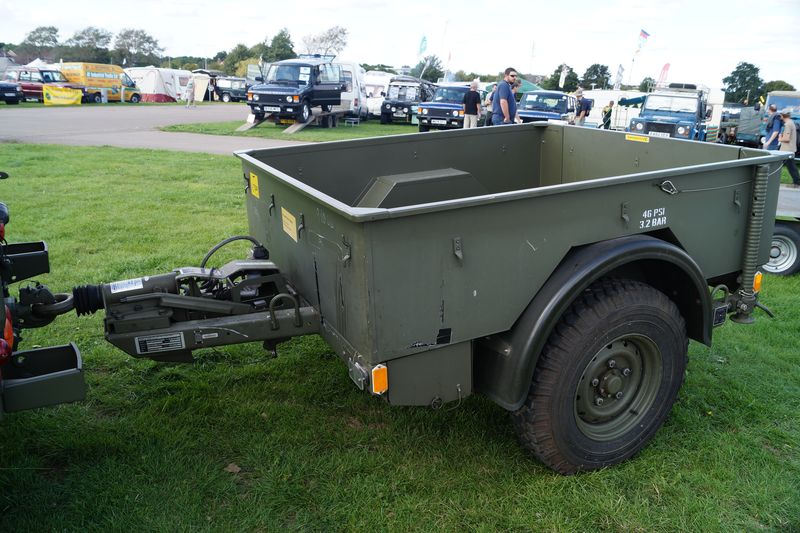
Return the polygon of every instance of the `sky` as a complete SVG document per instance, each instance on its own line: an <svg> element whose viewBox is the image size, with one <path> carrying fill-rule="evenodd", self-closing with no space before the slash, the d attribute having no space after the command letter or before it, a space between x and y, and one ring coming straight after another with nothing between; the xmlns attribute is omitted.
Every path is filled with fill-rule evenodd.
<svg viewBox="0 0 800 533"><path fill-rule="evenodd" d="M89 25L116 33L125 28L142 29L158 40L166 56L213 56L219 51L232 49L238 42L250 46L273 37L282 27L289 29L296 52L303 53L302 39L337 25L348 29L348 45L338 56L362 63L414 66L420 59L419 50L423 36L427 42L426 54L436 54L450 70L493 74L511 66L524 73L549 75L564 62L582 76L587 67L596 62L608 66L613 78L621 64L624 69L623 83L638 83L646 76L658 79L664 65L669 63L667 82L699 83L715 89L723 86L722 80L743 60L757 66L764 81L783 79L800 90L800 0L723 1L667 0L524 1L503 3L468 0L406 0L399 2L360 0L228 3L217 0L139 0L116 7L112 1L0 0L0 42L18 43L37 26L57 26L62 42ZM641 29L650 34L640 52L636 53ZM506 11L488 6L506 5Z"/></svg>

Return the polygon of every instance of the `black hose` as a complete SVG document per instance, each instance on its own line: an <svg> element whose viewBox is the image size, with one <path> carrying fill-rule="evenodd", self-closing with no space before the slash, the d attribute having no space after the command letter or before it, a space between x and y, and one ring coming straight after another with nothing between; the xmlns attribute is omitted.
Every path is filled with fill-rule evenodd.
<svg viewBox="0 0 800 533"><path fill-rule="evenodd" d="M200 265L200 268L205 268L206 263L214 253L224 246L232 242L239 240L247 240L253 243L255 247L263 248L263 245L254 238L250 236L244 235L230 237L220 242L216 245L210 249L203 259Z"/></svg>

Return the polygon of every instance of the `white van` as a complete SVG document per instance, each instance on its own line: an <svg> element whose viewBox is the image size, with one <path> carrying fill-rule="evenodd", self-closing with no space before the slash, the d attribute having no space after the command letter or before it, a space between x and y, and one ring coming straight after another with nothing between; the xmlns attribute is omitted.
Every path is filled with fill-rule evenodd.
<svg viewBox="0 0 800 533"><path fill-rule="evenodd" d="M336 60L332 63L341 67L343 79L346 85L345 89L341 94L341 106L334 107L347 111L348 116L356 117L362 120L366 120L368 116L367 97L364 80L365 70L357 63L344 60Z"/></svg>
<svg viewBox="0 0 800 533"><path fill-rule="evenodd" d="M380 71L367 71L364 77L367 97L367 104L369 116L380 117L382 104L385 96L387 94L390 81L396 74Z"/></svg>

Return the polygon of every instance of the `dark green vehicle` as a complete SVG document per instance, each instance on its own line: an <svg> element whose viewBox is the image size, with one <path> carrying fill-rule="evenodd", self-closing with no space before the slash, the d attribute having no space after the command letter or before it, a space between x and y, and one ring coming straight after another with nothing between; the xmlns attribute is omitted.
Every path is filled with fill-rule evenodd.
<svg viewBox="0 0 800 533"><path fill-rule="evenodd" d="M595 469L623 461L642 449L666 419L684 378L689 340L710 344L713 328L727 319L748 323L759 304L760 266L768 261L783 155L757 150L542 123L378 138L241 152L250 236L231 237L213 248L198 267L181 268L169 273L74 289L63 301L82 315L104 308L106 339L131 355L165 361L190 361L194 349L256 341L273 351L279 342L298 335L319 333L342 359L355 386L394 405L442 406L479 392L509 411L522 444L544 463L562 474ZM252 257L214 268L207 267L214 252L232 239L249 239L254 245Z"/></svg>

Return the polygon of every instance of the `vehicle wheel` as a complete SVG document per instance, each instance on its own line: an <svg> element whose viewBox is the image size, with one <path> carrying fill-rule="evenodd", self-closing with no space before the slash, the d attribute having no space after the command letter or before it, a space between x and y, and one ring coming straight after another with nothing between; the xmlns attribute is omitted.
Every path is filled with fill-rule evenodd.
<svg viewBox="0 0 800 533"><path fill-rule="evenodd" d="M309 121L311 117L311 110L307 102L303 102L302 104L301 111L301 120L304 124L305 123Z"/></svg>
<svg viewBox="0 0 800 533"><path fill-rule="evenodd" d="M140 102L140 95L137 94L133 94L130 99L130 103L134 103L135 104Z"/></svg>
<svg viewBox="0 0 800 533"><path fill-rule="evenodd" d="M95 93L90 96L91 102L96 103L102 103L102 97L100 93Z"/></svg>
<svg viewBox="0 0 800 533"><path fill-rule="evenodd" d="M380 124L389 124L392 122L392 118L390 114L385 113L381 113L380 120Z"/></svg>
<svg viewBox="0 0 800 533"><path fill-rule="evenodd" d="M253 113L254 115L255 120L260 121L264 119L265 115L264 113Z"/></svg>
<svg viewBox="0 0 800 533"><path fill-rule="evenodd" d="M223 93L222 96L222 101L226 103L232 102L231 101L231 95L228 93Z"/></svg>
<svg viewBox="0 0 800 533"><path fill-rule="evenodd" d="M800 269L800 234L792 226L776 221L770 251L770 257L769 262L763 265L764 270L773 274L787 276L797 273Z"/></svg>
<svg viewBox="0 0 800 533"><path fill-rule="evenodd" d="M563 474L596 469L621 462L640 451L664 422L677 396L686 368L688 342L685 323L676 305L662 293L646 284L626 279L604 279L595 283L576 300L564 315L549 339L538 361L528 396L523 406L512 415L516 431L523 445L546 465Z"/></svg>
<svg viewBox="0 0 800 533"><path fill-rule="evenodd" d="M427 132L430 130L430 126L420 124L419 127L419 132Z"/></svg>
<svg viewBox="0 0 800 533"><path fill-rule="evenodd" d="M15 105L19 104L20 101L18 100L10 100L5 102L10 105Z"/></svg>
<svg viewBox="0 0 800 533"><path fill-rule="evenodd" d="M332 106L330 105L321 105L321 108L323 112L329 112L332 110Z"/></svg>

